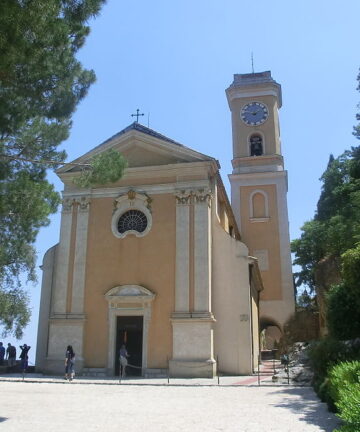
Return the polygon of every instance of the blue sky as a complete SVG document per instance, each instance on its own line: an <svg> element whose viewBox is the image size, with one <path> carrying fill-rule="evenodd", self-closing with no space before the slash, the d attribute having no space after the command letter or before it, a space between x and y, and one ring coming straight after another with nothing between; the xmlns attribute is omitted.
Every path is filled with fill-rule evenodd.
<svg viewBox="0 0 360 432"><path fill-rule="evenodd" d="M224 91L232 82L233 74L251 72L251 52L254 57L255 72L271 70L273 78L282 85L283 101L280 117L282 148L289 179L288 201L291 239L298 237L303 223L313 217L321 186L319 178L325 169L330 152L337 156L345 150L360 143L351 135L360 95L356 90L356 78L360 64L358 34L359 1L304 0L300 2L259 0L251 2L242 0L175 0L171 1L161 0L128 2L108 0L99 17L91 23L92 32L78 56L86 68L95 69L97 80L74 114L71 137L61 146L68 152L68 160L73 160L130 124L134 119L130 116L138 107L145 115L140 121L161 133L189 147L218 159L222 167L222 176L229 192L227 175L231 173L232 146L230 113ZM34 361L41 279L39 270L39 283L30 289L33 317L22 341L34 346L29 360ZM52 216L51 225L41 231L36 244L40 265L45 251L57 242L59 237L59 214ZM49 176L60 192L63 186L51 172ZM15 340L8 338L4 342Z"/></svg>

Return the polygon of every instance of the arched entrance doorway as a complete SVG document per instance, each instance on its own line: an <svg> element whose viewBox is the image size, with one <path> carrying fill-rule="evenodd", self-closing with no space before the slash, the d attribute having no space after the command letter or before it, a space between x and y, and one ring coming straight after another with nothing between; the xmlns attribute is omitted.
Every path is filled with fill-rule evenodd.
<svg viewBox="0 0 360 432"><path fill-rule="evenodd" d="M261 351L272 350L276 349L279 343L282 336L282 330L280 325L276 321L271 318L261 317L260 320L260 343Z"/></svg>

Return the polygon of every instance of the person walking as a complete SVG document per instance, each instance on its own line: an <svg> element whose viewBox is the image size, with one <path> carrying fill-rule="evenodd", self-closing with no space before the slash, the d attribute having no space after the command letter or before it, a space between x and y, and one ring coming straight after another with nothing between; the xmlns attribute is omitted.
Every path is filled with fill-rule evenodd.
<svg viewBox="0 0 360 432"><path fill-rule="evenodd" d="M72 381L74 377L75 373L74 369L75 357L75 353L71 345L68 345L67 348L65 358L65 379L67 379L70 381Z"/></svg>
<svg viewBox="0 0 360 432"><path fill-rule="evenodd" d="M16 364L16 350L15 346L12 346L11 343L8 343L8 346L6 350L6 357L8 361L8 367L13 368Z"/></svg>
<svg viewBox="0 0 360 432"><path fill-rule="evenodd" d="M6 351L4 347L2 342L0 342L0 366L2 366L4 362L5 354Z"/></svg>
<svg viewBox="0 0 360 432"><path fill-rule="evenodd" d="M128 353L124 344L123 344L120 349L119 355L120 355L119 359L120 361L120 375L123 379L126 375L126 367L128 363L127 358L129 357Z"/></svg>
<svg viewBox="0 0 360 432"><path fill-rule="evenodd" d="M20 346L21 352L19 357L21 360L21 369L23 373L25 373L27 369L28 365L28 351L29 351L31 347L26 344L22 344L24 345Z"/></svg>

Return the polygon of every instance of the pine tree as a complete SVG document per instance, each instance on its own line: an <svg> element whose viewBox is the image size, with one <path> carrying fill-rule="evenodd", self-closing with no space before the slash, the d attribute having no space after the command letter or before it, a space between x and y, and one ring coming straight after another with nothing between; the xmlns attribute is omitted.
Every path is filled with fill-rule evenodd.
<svg viewBox="0 0 360 432"><path fill-rule="evenodd" d="M76 57L77 51L82 47L89 32L88 21L99 13L105 0L1 0L0 5L0 322L6 331L11 331L19 338L29 319L28 297L20 282L20 276L24 271L28 280L35 281L35 251L33 246L40 228L49 224L48 216L57 210L61 198L46 178L46 169L55 167L66 159L66 153L57 149L59 144L68 137L71 126L71 117L80 101L84 98L90 86L95 80L94 71L84 69Z"/></svg>

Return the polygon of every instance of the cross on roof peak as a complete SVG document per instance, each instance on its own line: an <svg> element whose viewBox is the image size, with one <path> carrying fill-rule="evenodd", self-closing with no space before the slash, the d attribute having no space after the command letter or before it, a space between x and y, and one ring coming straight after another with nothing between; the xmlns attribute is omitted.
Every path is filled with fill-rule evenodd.
<svg viewBox="0 0 360 432"><path fill-rule="evenodd" d="M136 111L136 114L131 114L131 117L136 117L136 122L138 122L139 115L140 116L144 116L144 113L139 113L140 110L138 108Z"/></svg>

